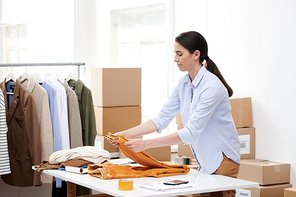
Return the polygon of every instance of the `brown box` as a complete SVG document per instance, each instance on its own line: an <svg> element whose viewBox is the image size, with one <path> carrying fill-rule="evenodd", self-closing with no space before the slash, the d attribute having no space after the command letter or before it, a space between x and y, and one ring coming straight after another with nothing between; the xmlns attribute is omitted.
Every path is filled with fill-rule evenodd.
<svg viewBox="0 0 296 197"><path fill-rule="evenodd" d="M286 188L290 188L293 186L290 184L279 184L277 185L262 186L251 188L246 188L246 189L251 191L251 197L284 197L285 189Z"/></svg>
<svg viewBox="0 0 296 197"><path fill-rule="evenodd" d="M105 135L109 132L113 133L131 128L141 124L141 106L130 106L126 107L94 107L95 115L96 119L97 133L99 135Z"/></svg>
<svg viewBox="0 0 296 197"><path fill-rule="evenodd" d="M122 106L128 106L141 105L141 68L111 68L91 67L91 88L93 96L93 102L95 106L105 107Z"/></svg>
<svg viewBox="0 0 296 197"><path fill-rule="evenodd" d="M280 184L289 183L290 181L290 164L265 160L255 159L249 159L251 160L244 159L246 160L241 160L241 163L238 176L237 178L251 181L259 183L260 186L265 185Z"/></svg>
<svg viewBox="0 0 296 197"><path fill-rule="evenodd" d="M251 98L249 97L245 97L243 98L233 98L229 99L231 107L231 109L232 117L233 117L236 128L246 127L250 127L253 126L252 117L252 111Z"/></svg>
<svg viewBox="0 0 296 197"><path fill-rule="evenodd" d="M100 147L105 150L106 150L110 153L115 152L119 152L119 148L118 147L114 147L104 136L98 135L97 134L97 138L100 139L100 143L101 145Z"/></svg>
<svg viewBox="0 0 296 197"><path fill-rule="evenodd" d="M284 197L296 197L296 187L292 187L294 188L285 188L284 191Z"/></svg>
<svg viewBox="0 0 296 197"><path fill-rule="evenodd" d="M190 145L178 144L178 155L186 156L187 157L192 157L190 158L195 159L195 157L191 149Z"/></svg>
<svg viewBox="0 0 296 197"><path fill-rule="evenodd" d="M165 146L163 147L151 148L144 151L145 152L155 159L159 161L171 161L171 146ZM121 151L120 149L119 154L119 158L126 158L126 157Z"/></svg>
<svg viewBox="0 0 296 197"><path fill-rule="evenodd" d="M240 146L240 158L243 159L255 159L255 128L253 127L248 127L244 128L237 128L237 132L239 136Z"/></svg>
<svg viewBox="0 0 296 197"><path fill-rule="evenodd" d="M179 111L178 114L176 116L176 124L182 126L183 126L183 124L181 114Z"/></svg>

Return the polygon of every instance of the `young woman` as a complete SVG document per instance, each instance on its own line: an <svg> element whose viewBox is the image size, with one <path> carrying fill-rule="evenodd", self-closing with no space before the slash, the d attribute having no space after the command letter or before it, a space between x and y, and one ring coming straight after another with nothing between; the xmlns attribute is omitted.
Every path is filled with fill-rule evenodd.
<svg viewBox="0 0 296 197"><path fill-rule="evenodd" d="M156 131L160 133L173 119L180 110L184 128L168 135L152 139L131 139L124 144L135 152L139 152L149 148L174 145L180 143L189 144L200 167L199 172L207 174L220 174L233 177L237 176L239 168L240 158L239 141L238 136L231 113L229 98L234 93L223 77L218 68L208 55L208 47L205 38L197 32L191 31L182 33L175 38L174 50L175 54L174 60L177 64L180 71L184 71L188 73L180 79L172 94L158 115L144 123L136 127L123 131L119 132L129 138L148 134ZM210 196L223 196L222 192L210 193ZM228 191L227 196L235 196L233 191Z"/></svg>

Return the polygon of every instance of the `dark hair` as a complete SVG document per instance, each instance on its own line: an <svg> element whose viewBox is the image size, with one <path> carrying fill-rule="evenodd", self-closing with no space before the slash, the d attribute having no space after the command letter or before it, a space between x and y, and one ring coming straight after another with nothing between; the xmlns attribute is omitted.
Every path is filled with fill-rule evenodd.
<svg viewBox="0 0 296 197"><path fill-rule="evenodd" d="M200 51L200 63L202 63L205 59L207 63L207 70L216 75L224 85L227 88L229 97L233 96L233 91L229 85L227 83L216 65L208 56L208 47L207 43L205 39L200 33L193 31L190 31L182 33L175 38L176 43L177 42L185 48L192 54L197 50Z"/></svg>

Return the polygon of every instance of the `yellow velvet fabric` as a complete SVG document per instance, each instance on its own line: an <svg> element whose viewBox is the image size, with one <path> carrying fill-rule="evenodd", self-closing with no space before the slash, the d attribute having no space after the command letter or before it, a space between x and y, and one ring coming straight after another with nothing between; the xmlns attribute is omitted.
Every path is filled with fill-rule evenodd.
<svg viewBox="0 0 296 197"><path fill-rule="evenodd" d="M92 164L88 166L89 175L103 179L133 178L142 177L160 177L176 175L185 174L189 172L190 168L185 165L175 165L157 161L145 152L144 151L140 152L134 152L127 148L123 143L127 141L126 137L122 134L123 135L116 135L108 133L105 137L110 140L118 143L121 150L127 157L138 163L143 166L120 165L116 164L112 164L108 162L101 164Z"/></svg>

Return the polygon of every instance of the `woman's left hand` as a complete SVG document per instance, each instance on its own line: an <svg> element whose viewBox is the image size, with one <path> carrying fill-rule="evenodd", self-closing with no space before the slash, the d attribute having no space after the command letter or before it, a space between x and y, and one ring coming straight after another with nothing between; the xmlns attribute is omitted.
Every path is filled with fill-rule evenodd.
<svg viewBox="0 0 296 197"><path fill-rule="evenodd" d="M139 152L143 151L148 148L148 145L147 140L137 139L129 139L129 141L125 142L124 145L128 147L131 151L135 152Z"/></svg>

